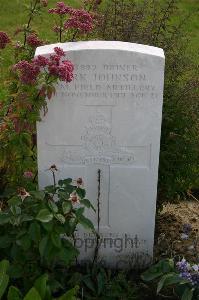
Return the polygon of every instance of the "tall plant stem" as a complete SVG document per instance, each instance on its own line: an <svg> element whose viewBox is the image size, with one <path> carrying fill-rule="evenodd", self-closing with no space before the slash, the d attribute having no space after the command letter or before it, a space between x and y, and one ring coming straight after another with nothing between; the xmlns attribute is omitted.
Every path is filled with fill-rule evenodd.
<svg viewBox="0 0 199 300"><path fill-rule="evenodd" d="M33 18L33 16L35 12L37 5L39 2L39 0L35 0L33 7L32 6L28 22L24 32L24 46L26 45L27 37L27 32L30 27L31 22Z"/></svg>
<svg viewBox="0 0 199 300"><path fill-rule="evenodd" d="M100 237L100 204L101 188L101 171L102 170L98 169L98 178L97 180L98 184L97 201L97 232L95 233L96 235L96 245L94 253L94 256L92 265L94 265L98 258L99 247Z"/></svg>

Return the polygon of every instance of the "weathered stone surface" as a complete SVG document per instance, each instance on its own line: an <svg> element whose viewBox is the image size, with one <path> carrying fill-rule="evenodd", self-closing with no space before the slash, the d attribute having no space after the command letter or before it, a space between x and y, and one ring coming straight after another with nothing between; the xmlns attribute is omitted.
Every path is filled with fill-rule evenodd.
<svg viewBox="0 0 199 300"><path fill-rule="evenodd" d="M143 45L119 42L90 41L42 46L37 48L36 55L49 55L55 46L59 46L66 51L66 57L75 64L75 80L68 84L62 83L58 85L56 94L49 103L47 115L37 124L38 142L38 154L39 186L43 187L52 183L51 173L46 170L54 163L58 167L57 178L63 178L70 177L74 178L83 177L88 197L96 208L99 189L98 175L100 171L100 231L101 237L98 257L110 266L117 267L144 266L151 260L153 248L156 198L162 109L164 70L164 54L162 49ZM94 236L79 229L77 236L77 246L81 252L80 260L92 259L95 246ZM97 214L88 211L88 215L97 226Z"/></svg>

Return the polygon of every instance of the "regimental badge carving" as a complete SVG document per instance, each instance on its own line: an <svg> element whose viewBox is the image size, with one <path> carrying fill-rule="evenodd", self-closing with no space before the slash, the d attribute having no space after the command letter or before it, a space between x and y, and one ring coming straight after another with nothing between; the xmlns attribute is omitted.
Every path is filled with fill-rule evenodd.
<svg viewBox="0 0 199 300"><path fill-rule="evenodd" d="M111 134L111 120L108 119L107 115L99 111L94 114L88 117L88 123L84 129L84 133L81 137L82 144L79 146L72 146L68 145L64 146L64 149L62 158L62 162L69 164L94 164L98 163L107 164L120 164L133 163L135 159L132 150L125 149L117 145L116 137Z"/></svg>
<svg viewBox="0 0 199 300"><path fill-rule="evenodd" d="M88 125L85 127L86 131L84 136L81 137L83 142L83 144L86 150L90 153L101 155L113 151L113 150L116 146L116 139L115 137L111 135L111 125L106 118L102 113L97 113L96 115L92 116L90 116Z"/></svg>

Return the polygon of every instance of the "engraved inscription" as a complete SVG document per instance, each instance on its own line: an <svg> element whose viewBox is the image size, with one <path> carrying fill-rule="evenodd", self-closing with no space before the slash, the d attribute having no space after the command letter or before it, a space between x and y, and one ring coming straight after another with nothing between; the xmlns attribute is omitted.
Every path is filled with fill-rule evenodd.
<svg viewBox="0 0 199 300"><path fill-rule="evenodd" d="M75 101L83 105L99 105L100 103L103 105L116 105L122 101L126 101L135 105L135 108L140 108L146 106L157 105L160 98L159 89L154 84L150 83L150 79L144 71L141 66L135 65L119 65L105 64L101 66L93 65L75 65L75 70L74 81L69 84L60 83L59 87L60 87L58 94L65 101Z"/></svg>

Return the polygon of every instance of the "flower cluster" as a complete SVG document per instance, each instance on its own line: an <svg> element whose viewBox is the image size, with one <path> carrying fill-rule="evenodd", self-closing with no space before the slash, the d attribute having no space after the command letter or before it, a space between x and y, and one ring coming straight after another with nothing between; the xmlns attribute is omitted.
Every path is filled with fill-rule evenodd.
<svg viewBox="0 0 199 300"><path fill-rule="evenodd" d="M47 68L50 75L55 76L56 76L62 81L68 82L72 81L73 77L73 73L74 67L73 65L70 61L66 60L62 60L63 55L64 57L64 52L61 48L57 47L54 48L55 54L50 55L50 59L49 57L48 59L41 56L38 56L34 61L34 63L38 66Z"/></svg>
<svg viewBox="0 0 199 300"><path fill-rule="evenodd" d="M69 6L65 5L65 3L63 2L57 2L56 4L56 8L49 9L48 12L51 14L56 14L61 15L70 14L72 10L73 9Z"/></svg>
<svg viewBox="0 0 199 300"><path fill-rule="evenodd" d="M25 171L23 175L25 178L29 178L28 179L33 177L33 173L30 171Z"/></svg>
<svg viewBox="0 0 199 300"><path fill-rule="evenodd" d="M64 24L64 28L67 29L77 29L81 31L82 32L88 32L92 30L93 28L93 18L90 13L82 9L73 9L72 13L71 11L71 16Z"/></svg>
<svg viewBox="0 0 199 300"><path fill-rule="evenodd" d="M36 82L37 76L38 76L40 72L40 68L33 62L29 62L25 60L23 60L14 65L14 70L18 71L19 75L19 77L22 83L27 84L33 84Z"/></svg>
<svg viewBox="0 0 199 300"><path fill-rule="evenodd" d="M75 191L71 193L69 199L69 201L73 202L71 203L74 204L79 204L80 202L80 198L76 192Z"/></svg>
<svg viewBox="0 0 199 300"><path fill-rule="evenodd" d="M27 44L32 47L35 48L39 46L43 45L43 41L41 41L35 33L33 33L27 36Z"/></svg>
<svg viewBox="0 0 199 300"><path fill-rule="evenodd" d="M199 265L195 265L197 264L191 266L184 258L176 264L177 268L180 273L180 277L183 279L187 280L189 282L193 285L195 286L199 286Z"/></svg>
<svg viewBox="0 0 199 300"><path fill-rule="evenodd" d="M59 26L55 25L53 29L55 32L59 32L61 30L66 29L74 29L79 30L82 32L88 32L92 30L93 28L93 24L94 20L92 15L88 12L86 10L80 9L75 9L71 7L64 4L64 2L58 2L55 8L49 9L49 13L52 14L56 14L60 16L66 15L69 18L63 23L63 28Z"/></svg>
<svg viewBox="0 0 199 300"><path fill-rule="evenodd" d="M0 31L0 49L4 49L9 42L10 42L10 38L8 36L5 32Z"/></svg>
<svg viewBox="0 0 199 300"><path fill-rule="evenodd" d="M64 51L60 48L56 47L54 48L55 54L50 55L50 58L42 57L44 56L39 56L34 59L30 62L23 60L14 65L14 70L18 71L20 80L24 84L33 84L35 83L38 76L44 67L45 68L47 72L48 71L50 75L58 77L59 80L63 81L68 82L72 81L73 77L73 73L74 67L72 63L70 61L66 60L62 60L63 55L64 57Z"/></svg>
<svg viewBox="0 0 199 300"><path fill-rule="evenodd" d="M31 195L24 189L26 188L19 188L18 191L18 196L22 199L20 200L25 201L23 200Z"/></svg>

